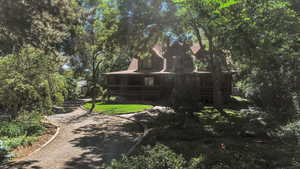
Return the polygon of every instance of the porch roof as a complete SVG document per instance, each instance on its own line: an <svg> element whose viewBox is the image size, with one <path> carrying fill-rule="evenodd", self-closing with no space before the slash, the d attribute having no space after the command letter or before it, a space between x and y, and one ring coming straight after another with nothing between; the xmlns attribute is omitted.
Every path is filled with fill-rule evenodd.
<svg viewBox="0 0 300 169"><path fill-rule="evenodd" d="M114 72L104 73L104 75L155 75L170 74L176 74L173 72L138 72L126 70L124 71L120 71Z"/></svg>
<svg viewBox="0 0 300 169"><path fill-rule="evenodd" d="M163 71L157 72L138 72L130 70L123 70L125 71L120 71L105 73L102 74L105 75L174 75L177 73L173 72L167 72ZM207 71L195 71L191 72L186 72L183 74L211 74L211 72ZM224 74L233 74L236 72L232 71L223 71Z"/></svg>

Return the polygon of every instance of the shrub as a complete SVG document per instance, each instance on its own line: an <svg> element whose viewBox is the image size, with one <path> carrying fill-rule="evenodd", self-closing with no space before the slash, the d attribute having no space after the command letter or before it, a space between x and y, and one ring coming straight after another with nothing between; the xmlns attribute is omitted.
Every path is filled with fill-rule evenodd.
<svg viewBox="0 0 300 169"><path fill-rule="evenodd" d="M0 163L5 160L8 155L8 151L7 151L3 141L0 140Z"/></svg>
<svg viewBox="0 0 300 169"><path fill-rule="evenodd" d="M267 69L270 67L266 65L266 68L257 68L252 71L245 79L239 82L240 87L244 92L247 98L248 98L253 102L260 107L272 117L275 119L279 119L283 122L293 119L296 114L296 109L295 100L299 102L297 99L297 95L299 99L299 88L295 88L295 83L292 83L296 77L292 72L283 66L282 65L275 66L276 69Z"/></svg>
<svg viewBox="0 0 300 169"><path fill-rule="evenodd" d="M24 136L20 136L11 138L3 137L1 138L5 144L6 150L9 151L10 151L18 147L19 146L25 146L29 145L33 142L37 140L37 138L33 136L29 136L23 135Z"/></svg>
<svg viewBox="0 0 300 169"><path fill-rule="evenodd" d="M19 124L15 122L1 122L0 125L0 134L1 136L12 137L16 137L22 135L24 135L25 134L23 126L22 126Z"/></svg>
<svg viewBox="0 0 300 169"><path fill-rule="evenodd" d="M111 164L107 169L182 169L186 168L184 167L186 163L184 159L181 155L178 155L164 145L159 144L151 148L152 147L147 147L143 148L143 153L140 155L129 157L124 156L121 160L113 160Z"/></svg>
<svg viewBox="0 0 300 169"><path fill-rule="evenodd" d="M73 94L74 82L69 82L72 80L66 80L66 78L58 73L59 68L59 64L55 63L50 58L49 54L43 51L30 46L26 46L17 54L11 54L0 58L0 106L5 112L10 113L12 119L17 118L19 113L23 111L28 111L39 110L45 113L51 112L51 110L54 104L61 105L66 98L70 98Z"/></svg>
<svg viewBox="0 0 300 169"><path fill-rule="evenodd" d="M40 121L41 121L41 115L36 112L22 112L18 118L14 121L8 121L0 122L0 136L4 137L13 138L11 137L25 136L23 135L30 136L35 136L39 135L44 131L44 127Z"/></svg>
<svg viewBox="0 0 300 169"><path fill-rule="evenodd" d="M79 87L78 89L77 81L73 78L67 77L66 80L66 89L67 93L65 93L65 99L68 100L74 100L78 98L80 94Z"/></svg>

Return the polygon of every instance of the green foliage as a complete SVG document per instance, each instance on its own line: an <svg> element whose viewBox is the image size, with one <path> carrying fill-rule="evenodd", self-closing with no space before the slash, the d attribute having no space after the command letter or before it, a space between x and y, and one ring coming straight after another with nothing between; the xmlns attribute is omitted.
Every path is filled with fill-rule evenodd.
<svg viewBox="0 0 300 169"><path fill-rule="evenodd" d="M277 114L279 119L285 114L290 115L295 114L292 98L300 93L298 87L300 55L298 39L300 22L299 17L299 12L295 6L296 2L292 0L288 1L280 0L276 1L270 0L257 0L253 1L243 0L228 0L224 1L216 0L206 0L202 1L194 0L173 0L180 6L180 10L179 14L193 32L199 43L206 43L202 48L208 46L211 55L209 68L223 68L225 60L232 62L235 69L240 70L242 78L239 85L254 103L262 107L270 114L275 117ZM208 39L208 45L205 39Z"/></svg>
<svg viewBox="0 0 300 169"><path fill-rule="evenodd" d="M111 164L107 169L184 169L185 163L186 163L184 159L181 155L178 155L164 145L158 144L152 148L150 147L145 147L143 150L142 154L140 155L129 157L124 156L121 160L113 160Z"/></svg>
<svg viewBox="0 0 300 169"><path fill-rule="evenodd" d="M280 119L284 121L293 118L296 112L296 108L294 105L294 97L295 93L293 93L293 87L290 80L293 78L284 72L270 72L261 70L259 71L253 71L253 74L249 76L246 82L248 87L244 91L247 97L258 105L263 108L267 111L277 119Z"/></svg>
<svg viewBox="0 0 300 169"><path fill-rule="evenodd" d="M10 113L14 118L17 116L18 112L27 111L39 110L45 113L50 112L53 105L55 104L59 105L63 103L65 98L70 98L73 93L74 82L73 84L65 79L65 77L55 72L60 68L55 61L51 60L52 55L30 46L27 46L21 50L19 54L12 54L0 58L0 105L5 111Z"/></svg>
<svg viewBox="0 0 300 169"><path fill-rule="evenodd" d="M21 136L27 135L25 136L35 136L39 135L44 131L44 127L40 121L41 121L41 116L39 113L33 112L22 112L17 120L11 121L6 121L0 122L0 137L5 137L9 138Z"/></svg>
<svg viewBox="0 0 300 169"><path fill-rule="evenodd" d="M42 117L40 113L36 112L27 112L23 111L25 112L20 112L18 118L14 120L10 121L1 121L0 124L0 162L6 159L11 157L8 152L11 151L20 146L26 146L31 144L32 142L37 141L37 136L41 135L45 130L44 126L41 122Z"/></svg>
<svg viewBox="0 0 300 169"><path fill-rule="evenodd" d="M126 157L126 156L119 160L113 160L110 166L106 169L230 169L234 168L247 169L259 169L263 162L252 160L250 155L240 153L240 152L234 150L222 151L215 150L211 150L210 157L209 159L205 156L201 154L187 162L183 157L183 156L176 153L171 149L164 145L158 144L152 147L149 146L142 149L142 153L138 155ZM267 164L262 164L267 166Z"/></svg>
<svg viewBox="0 0 300 169"><path fill-rule="evenodd" d="M5 146L3 141L1 139L0 142L0 165L2 161L5 160L6 156L7 158L8 152Z"/></svg>
<svg viewBox="0 0 300 169"><path fill-rule="evenodd" d="M78 88L76 79L75 79L71 77L66 77L66 85L65 90L66 88L66 94L64 96L65 99L68 100L74 100L78 99L78 98L80 94L79 88Z"/></svg>
<svg viewBox="0 0 300 169"><path fill-rule="evenodd" d="M0 8L1 13L0 18L0 55L4 55L12 53L16 53L25 45L30 44L38 48L55 51L54 49L58 49L58 44L62 44L63 40L64 40L71 36L72 27L78 23L77 18L80 12L76 8L78 3L74 0L42 0L38 1L26 0L20 0L10 1L0 0L1 5Z"/></svg>
<svg viewBox="0 0 300 169"><path fill-rule="evenodd" d="M30 136L22 135L24 136L19 136L10 138L6 137L0 137L1 141L2 139L4 143L7 150L10 151L15 149L20 146L25 146L29 145L33 142L37 141L37 138L34 136Z"/></svg>
<svg viewBox="0 0 300 169"><path fill-rule="evenodd" d="M21 114L20 112L18 119L16 119L12 121L4 121L0 122L0 162L6 159L6 158L10 158L10 156L8 152L13 150L19 146L26 146L31 144L32 142L37 141L37 136L41 135L44 132L45 128L41 121L42 118L40 113L34 112L22 112Z"/></svg>

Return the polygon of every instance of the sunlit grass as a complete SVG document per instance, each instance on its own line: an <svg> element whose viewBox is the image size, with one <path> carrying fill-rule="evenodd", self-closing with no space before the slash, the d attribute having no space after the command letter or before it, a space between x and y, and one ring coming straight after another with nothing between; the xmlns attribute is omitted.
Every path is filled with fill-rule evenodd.
<svg viewBox="0 0 300 169"><path fill-rule="evenodd" d="M150 109L154 106L149 105L133 104L111 104L97 103L95 108L94 111L103 113L104 114L112 115L117 114L124 114L136 112L142 111L146 109ZM87 109L90 109L92 105L91 103L87 103L83 106Z"/></svg>

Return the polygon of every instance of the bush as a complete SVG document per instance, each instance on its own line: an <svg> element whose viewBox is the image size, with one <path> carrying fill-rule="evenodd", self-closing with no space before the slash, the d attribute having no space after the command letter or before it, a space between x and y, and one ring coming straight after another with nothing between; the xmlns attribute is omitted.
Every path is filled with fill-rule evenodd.
<svg viewBox="0 0 300 169"><path fill-rule="evenodd" d="M299 89L295 89L291 81L295 78L293 74L282 68L282 70L268 70L262 69L256 68L258 69L253 70L251 75L248 75L246 79L240 82L240 87L244 92L247 98L248 98L258 106L260 107L274 119L279 119L284 122L290 119L293 119L296 114L295 97L298 93L299 96Z"/></svg>
<svg viewBox="0 0 300 169"><path fill-rule="evenodd" d="M129 157L124 156L121 160L113 160L111 164L107 169L182 169L186 168L184 167L186 163L184 159L181 155L178 155L165 146L160 144L159 144L151 148L152 147L147 147L143 148L143 153L140 155Z"/></svg>
<svg viewBox="0 0 300 169"><path fill-rule="evenodd" d="M4 142L0 140L0 163L5 160L8 154L8 150L7 152L5 145L4 147Z"/></svg>
<svg viewBox="0 0 300 169"><path fill-rule="evenodd" d="M26 146L31 144L32 142L37 141L37 138L33 136L29 136L23 135L25 136L20 136L11 138L3 137L1 138L5 144L6 150L9 151L13 150L18 147L21 146Z"/></svg>
<svg viewBox="0 0 300 169"><path fill-rule="evenodd" d="M250 152L241 151L239 147L228 149L221 151L218 149L211 148L208 152L203 152L206 154L201 154L192 159L188 162L184 159L182 155L178 155L167 147L159 144L151 148L149 147L144 148L142 153L138 155L129 157L124 156L121 160L113 160L110 166L105 169L255 169L270 168L274 168L278 167L277 160L268 160L261 155L256 154L262 150L258 149L255 151L248 151ZM282 158L279 154L279 159Z"/></svg>
<svg viewBox="0 0 300 169"><path fill-rule="evenodd" d="M73 78L67 77L66 80L66 89L67 93L65 93L65 99L68 100L74 100L78 99L78 98L80 94L80 93L79 89L77 85L77 81Z"/></svg>
<svg viewBox="0 0 300 169"><path fill-rule="evenodd" d="M44 130L45 129L41 122L40 123L42 117L38 113L34 112L21 112L19 118L14 121L8 121L0 122L0 136L3 137L14 138L12 137L25 136L23 135L30 136L36 136L42 134L42 133Z"/></svg>
<svg viewBox="0 0 300 169"><path fill-rule="evenodd" d="M30 46L26 46L17 54L11 54L0 58L0 106L3 110L11 115L13 119L17 118L19 113L23 111L28 111L39 110L45 113L51 112L53 105L58 105L63 104L65 99L75 98L76 83L71 79L67 79L62 75L58 73L59 68L59 64L52 62L50 54Z"/></svg>
<svg viewBox="0 0 300 169"><path fill-rule="evenodd" d="M59 81L55 80L55 75L52 70L58 69L57 64L52 64L49 58L45 52L29 46L25 46L18 54L13 54L1 57L0 60L0 107L5 108L5 111L10 113L13 118L17 118L19 112L24 111L41 110L44 112L50 112L53 102L53 95L58 91L56 86L60 86Z"/></svg>

